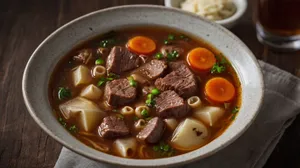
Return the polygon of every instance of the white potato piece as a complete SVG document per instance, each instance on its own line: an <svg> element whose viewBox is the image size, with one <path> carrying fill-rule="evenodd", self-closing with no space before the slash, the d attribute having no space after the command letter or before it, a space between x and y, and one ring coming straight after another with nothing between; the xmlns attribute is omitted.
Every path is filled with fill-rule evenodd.
<svg viewBox="0 0 300 168"><path fill-rule="evenodd" d="M93 102L85 98L81 97L77 97L75 98L70 100L60 105L59 104L59 108L66 119L68 119L72 117L76 117L79 125L81 128L88 132L91 131L98 126L100 122L106 115L106 113L102 110Z"/></svg>
<svg viewBox="0 0 300 168"><path fill-rule="evenodd" d="M89 68L85 67L87 66L80 65L76 67L73 70L72 74L74 86L78 86L82 84L86 84L90 83L92 79Z"/></svg>
<svg viewBox="0 0 300 168"><path fill-rule="evenodd" d="M201 120L202 121L206 124L210 126L212 126L224 115L225 111L223 108L210 106L205 106L207 107L203 107L196 110L195 111L193 114L194 117Z"/></svg>
<svg viewBox="0 0 300 168"><path fill-rule="evenodd" d="M101 89L96 86L92 84L89 85L82 90L80 94L81 97L84 97L91 100L95 100L99 99L102 95L103 93Z"/></svg>
<svg viewBox="0 0 300 168"><path fill-rule="evenodd" d="M134 156L137 150L137 143L136 139L131 137L131 138L122 139L118 139L114 142L113 146L115 150L120 156L124 157L129 158Z"/></svg>
<svg viewBox="0 0 300 168"><path fill-rule="evenodd" d="M174 118L166 118L168 119L164 119L164 121L166 124L167 128L169 128L171 130L175 130L178 125L178 121Z"/></svg>
<svg viewBox="0 0 300 168"><path fill-rule="evenodd" d="M179 124L179 125L174 132L172 136L171 143L172 146L177 149L187 151L193 150L200 147L208 142L209 138L209 131L205 125L201 122L195 119L191 118L187 118Z"/></svg>

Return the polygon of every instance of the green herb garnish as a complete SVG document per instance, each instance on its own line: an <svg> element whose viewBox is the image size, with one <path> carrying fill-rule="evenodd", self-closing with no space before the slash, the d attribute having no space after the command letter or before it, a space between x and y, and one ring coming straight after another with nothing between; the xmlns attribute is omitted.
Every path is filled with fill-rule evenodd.
<svg viewBox="0 0 300 168"><path fill-rule="evenodd" d="M138 121L140 119L136 116L134 116L133 120L136 121Z"/></svg>
<svg viewBox="0 0 300 168"><path fill-rule="evenodd" d="M232 114L231 120L234 120L235 119L238 112L239 112L239 108L237 106L233 108L231 112Z"/></svg>
<svg viewBox="0 0 300 168"><path fill-rule="evenodd" d="M135 87L137 87L137 83L132 76L129 76L128 78L130 86Z"/></svg>
<svg viewBox="0 0 300 168"><path fill-rule="evenodd" d="M78 127L77 129L76 125L72 125L74 126L69 127L69 131L73 133L77 133L78 131Z"/></svg>
<svg viewBox="0 0 300 168"><path fill-rule="evenodd" d="M170 41L175 40L175 35L171 34L168 35L168 40L172 40Z"/></svg>
<svg viewBox="0 0 300 168"><path fill-rule="evenodd" d="M120 119L124 119L124 116L121 114L116 114L116 117Z"/></svg>
<svg viewBox="0 0 300 168"><path fill-rule="evenodd" d="M100 58L96 60L95 63L97 65L103 65L104 64L104 60Z"/></svg>
<svg viewBox="0 0 300 168"><path fill-rule="evenodd" d="M61 124L62 125L65 127L66 127L67 123L63 120L64 119L60 117L59 119L58 117L58 120Z"/></svg>
<svg viewBox="0 0 300 168"><path fill-rule="evenodd" d="M162 59L163 58L163 54L161 53L156 53L155 58L158 59Z"/></svg>
<svg viewBox="0 0 300 168"><path fill-rule="evenodd" d="M144 109L141 111L141 114L144 119L145 118L149 117L149 113L148 110Z"/></svg>
<svg viewBox="0 0 300 168"><path fill-rule="evenodd" d="M166 45L170 44L169 40L164 40L164 44Z"/></svg>
<svg viewBox="0 0 300 168"><path fill-rule="evenodd" d="M106 78L102 77L101 77L97 84L97 86L102 86L107 82Z"/></svg>
<svg viewBox="0 0 300 168"><path fill-rule="evenodd" d="M217 62L215 63L211 70L212 75L213 74L217 74L222 73L225 71L226 71L226 66L227 62L225 58L222 58L220 61L218 57L216 57Z"/></svg>
<svg viewBox="0 0 300 168"><path fill-rule="evenodd" d="M167 54L167 60L169 61L173 61L179 57L179 52L175 50L173 50L173 51Z"/></svg>
<svg viewBox="0 0 300 168"><path fill-rule="evenodd" d="M100 46L104 48L111 46L115 44L116 44L116 40L112 38L110 39L103 40L100 42Z"/></svg>
<svg viewBox="0 0 300 168"><path fill-rule="evenodd" d="M159 145L157 145L153 146L153 151L157 152L159 155L163 157L168 156L172 156L174 155L176 151L168 144L164 142L160 142Z"/></svg>
<svg viewBox="0 0 300 168"><path fill-rule="evenodd" d="M67 88L63 87L59 87L58 95L58 99L60 100L64 100L70 98L72 96L71 91Z"/></svg>
<svg viewBox="0 0 300 168"><path fill-rule="evenodd" d="M120 76L113 73L109 73L108 76L109 77L104 78L106 77L101 77L98 82L97 85L98 86L103 86L107 81L111 81L120 77Z"/></svg>

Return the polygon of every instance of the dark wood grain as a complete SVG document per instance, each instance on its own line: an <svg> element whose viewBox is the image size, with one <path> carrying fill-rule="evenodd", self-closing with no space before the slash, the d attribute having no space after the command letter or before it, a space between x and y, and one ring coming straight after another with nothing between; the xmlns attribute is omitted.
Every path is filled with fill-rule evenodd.
<svg viewBox="0 0 300 168"><path fill-rule="evenodd" d="M158 4L163 5L163 0L92 0L87 1L77 0L1 0L0 3L0 167L7 168L12 168L16 167L25 168L49 168L54 166L62 146L56 142L50 137L44 133L30 117L23 102L21 87L22 73L27 61L34 50L43 39L60 26L73 19L87 13L104 8L119 5L143 3L146 4ZM292 73L300 73L300 59L299 53L288 54L282 53L273 53L267 48L263 46L257 41L251 17L251 8L249 8L244 18L232 31L245 42L257 57L273 64ZM265 167L269 168L286 166L289 167L296 165L300 166L300 116L294 123L290 128L289 128L272 155Z"/></svg>

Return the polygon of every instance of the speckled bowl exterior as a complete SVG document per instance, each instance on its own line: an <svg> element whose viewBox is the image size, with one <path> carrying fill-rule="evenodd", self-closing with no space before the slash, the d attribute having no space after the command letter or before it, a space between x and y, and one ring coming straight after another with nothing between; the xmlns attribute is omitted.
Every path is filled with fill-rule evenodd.
<svg viewBox="0 0 300 168"><path fill-rule="evenodd" d="M217 23L227 28L231 28L235 25L237 24L244 14L247 8L248 4L247 0L232 0L233 2L236 6L237 10L231 17L221 20L215 21ZM165 6L170 7L176 8L180 8L180 4L185 1L183 0L165 0Z"/></svg>
<svg viewBox="0 0 300 168"><path fill-rule="evenodd" d="M24 72L22 86L24 99L29 112L33 118L42 129L53 138L66 147L86 157L102 162L118 165L125 167L162 167L177 166L195 161L213 154L231 143L236 139L248 128L255 118L262 102L263 94L263 80L260 68L255 57L245 44L229 31L214 23L209 22L189 13L177 9L148 5L135 5L133 6L123 6L105 9L91 13L74 20L58 29L43 41L34 52L28 62ZM148 26L146 25L163 26L173 28L203 39L211 44L221 51L229 60L236 71L241 82L242 92L242 103L240 111L236 119L223 134L205 146L197 150L178 156L168 158L144 160L122 158L106 154L93 149L85 145L79 141L70 134L60 125L54 115L48 100L48 85L50 76L55 66L62 57L75 46L95 36L111 30L137 26Z"/></svg>

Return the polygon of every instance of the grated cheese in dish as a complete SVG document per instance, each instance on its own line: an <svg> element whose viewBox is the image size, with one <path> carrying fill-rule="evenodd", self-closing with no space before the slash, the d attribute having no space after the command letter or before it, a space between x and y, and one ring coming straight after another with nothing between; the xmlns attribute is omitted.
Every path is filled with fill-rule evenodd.
<svg viewBox="0 0 300 168"><path fill-rule="evenodd" d="M236 11L236 7L232 1L233 0L185 0L181 5L181 9L191 12L204 17L210 20L216 21L217 20L222 20L228 18L233 15Z"/></svg>

